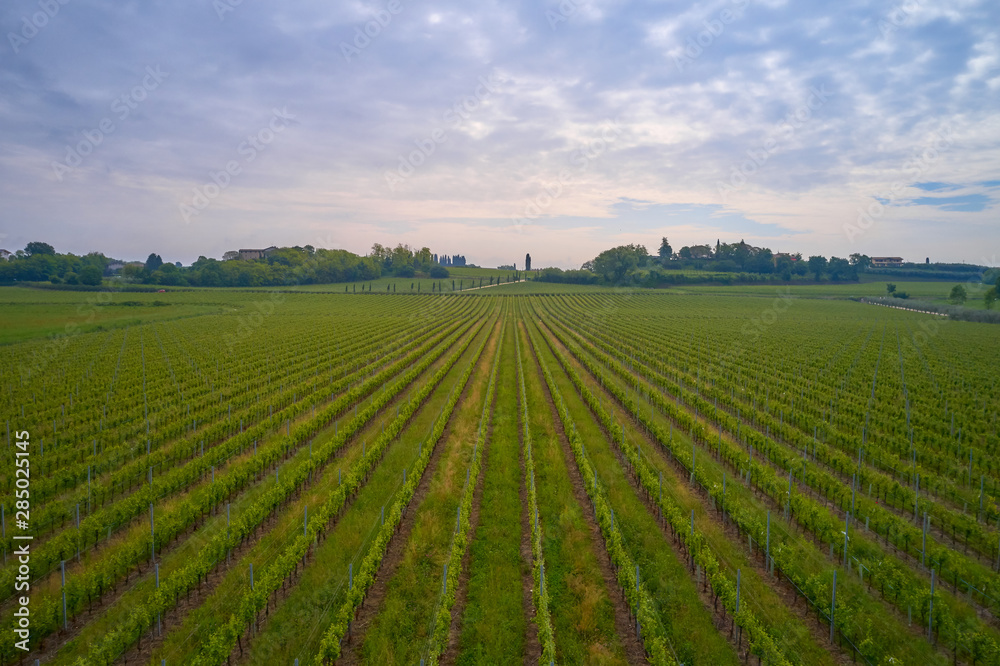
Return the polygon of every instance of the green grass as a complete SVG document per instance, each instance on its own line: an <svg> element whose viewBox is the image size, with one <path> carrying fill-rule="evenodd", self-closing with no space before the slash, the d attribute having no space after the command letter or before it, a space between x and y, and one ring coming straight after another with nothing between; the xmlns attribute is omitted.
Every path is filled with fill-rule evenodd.
<svg viewBox="0 0 1000 666"><path fill-rule="evenodd" d="M942 663L946 656L933 649L926 640L910 635L905 626L905 612L901 616L874 596L877 592L866 591L847 570L829 561L825 554L827 549L815 546L810 536L801 533L777 511L772 511L771 524L773 543L782 543L784 547L796 554L795 558L807 576L821 578L835 568L839 569L838 584L838 600L863 610L870 636L881 644L885 652L894 655L905 663ZM769 506L742 484L733 481L737 470L729 469L728 501L733 506L748 508L757 513L759 524L763 525ZM707 471L712 485L721 487L723 470L727 467L699 448L697 466ZM641 393L650 388L644 380L640 380L641 390L637 399L642 414L650 414L650 405ZM654 409L653 421L665 429L670 429L670 421ZM687 451L691 440L678 430L674 430L673 435ZM773 611L757 601L755 611L767 618ZM710 432L714 430L708 419L703 415L699 419ZM817 303L811 303L810 308L822 307ZM620 406L614 410L620 412Z"/></svg>
<svg viewBox="0 0 1000 666"><path fill-rule="evenodd" d="M598 478L615 512L615 523L624 536L626 548L640 568L642 580L659 607L660 618L675 652L684 664L739 664L739 659L730 643L714 627L712 615L702 602L693 579L671 543L667 539L655 519L635 494L598 423L547 346L542 342L536 350L545 360L576 424L578 432L586 443L586 454L598 470Z"/></svg>
<svg viewBox="0 0 1000 666"><path fill-rule="evenodd" d="M449 393L476 351L475 341L420 409L397 440L389 447L382 461L311 557L290 595L272 611L250 646L250 663L292 663L296 657L306 664L317 651L323 632L342 601L348 580L348 564L359 565L380 522L382 506L391 502L402 483L403 470L410 468ZM344 457L329 467L316 492L315 501L309 500L311 507L321 502L338 481L336 468L346 468L362 454L358 441L372 441L379 434L381 425L377 421L364 431ZM288 512L296 518L295 529L301 529L303 511L301 500ZM413 385L426 381L445 360L441 359L430 367ZM388 419L394 411L391 403L386 412ZM182 639L186 632L180 631L176 636Z"/></svg>
<svg viewBox="0 0 1000 666"><path fill-rule="evenodd" d="M387 590L376 617L363 639L361 658L364 663L393 664L414 664L427 657L426 647L434 628L435 615L442 598L443 565L448 559L455 528L457 510L466 479L466 471L471 461L477 428L497 340L495 334L484 351L464 399L459 405L449 425L447 436L438 446L442 447L437 468L426 472L432 474L426 495L417 507L410 506L409 511L415 511L413 526L397 569L387 584ZM490 325L487 332L492 335L494 327Z"/></svg>
<svg viewBox="0 0 1000 666"><path fill-rule="evenodd" d="M214 292L178 292L156 293L116 292L80 292L0 286L0 307L5 315L0 320L0 344L23 341L58 335L71 335L176 318L234 311L242 299L219 290Z"/></svg>
<svg viewBox="0 0 1000 666"><path fill-rule="evenodd" d="M533 440L539 517L543 532L543 550L547 564L546 573L558 663L585 664L626 664L625 653L615 628L614 611L595 551L591 531L583 515L584 508L575 500L562 447L540 373L531 354L527 338L520 331L522 362L524 366L530 425Z"/></svg>
<svg viewBox="0 0 1000 666"><path fill-rule="evenodd" d="M790 663L808 665L835 664L830 654L814 640L808 629L785 604L769 581L760 576L755 568L757 564L748 552L744 540L731 541L725 532L716 512L708 510L685 478L679 475L674 466L669 464L659 446L651 443L639 432L632 420L618 420L624 426L627 443L638 442L645 459L655 471L662 473L664 497L669 497L687 516L694 509L697 527L707 538L712 550L730 573L741 569L744 600L762 620ZM560 350L593 393L600 396L604 404L611 405L614 399L552 336L548 337ZM624 384L620 378L609 374L604 380L623 389ZM688 441L684 434L677 430L675 437L682 441Z"/></svg>
<svg viewBox="0 0 1000 666"><path fill-rule="evenodd" d="M470 547L468 592L465 610L460 622L457 664L522 664L528 620L523 614L521 581L532 574L520 553L522 525L521 520L517 387L513 326L509 324L503 328L504 342L498 377L495 413L491 440L487 452L478 526Z"/></svg>

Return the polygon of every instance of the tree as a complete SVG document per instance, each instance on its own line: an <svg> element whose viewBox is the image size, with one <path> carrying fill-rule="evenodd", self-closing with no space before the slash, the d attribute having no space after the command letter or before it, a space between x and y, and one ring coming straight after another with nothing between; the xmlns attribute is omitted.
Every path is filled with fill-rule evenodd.
<svg viewBox="0 0 1000 666"><path fill-rule="evenodd" d="M847 259L835 257L830 257L828 268L832 281L838 281L843 279L858 280L856 268L851 265Z"/></svg>
<svg viewBox="0 0 1000 666"><path fill-rule="evenodd" d="M892 296L895 294L896 290L896 285L893 283L886 283L886 291L888 296Z"/></svg>
<svg viewBox="0 0 1000 666"><path fill-rule="evenodd" d="M952 304L961 305L965 303L967 299L967 292L963 285L955 285L950 292L949 300Z"/></svg>
<svg viewBox="0 0 1000 666"><path fill-rule="evenodd" d="M228 251L224 253L223 257L223 261L229 261L239 259L239 252L234 250L232 251Z"/></svg>
<svg viewBox="0 0 1000 666"><path fill-rule="evenodd" d="M447 278L449 275L448 269L439 264L431 267L429 274L431 278L440 279Z"/></svg>
<svg viewBox="0 0 1000 666"><path fill-rule="evenodd" d="M984 306L987 310L991 310L994 304L1000 297L998 294L1000 287L994 286L985 292L984 297Z"/></svg>
<svg viewBox="0 0 1000 666"><path fill-rule="evenodd" d="M42 242L29 242L26 246L24 251L28 255L54 255L55 251L52 245Z"/></svg>
<svg viewBox="0 0 1000 666"><path fill-rule="evenodd" d="M816 281L820 281L821 275L827 267L828 263L825 257L818 255L810 256L808 260L808 268L810 272L814 273Z"/></svg>
<svg viewBox="0 0 1000 666"><path fill-rule="evenodd" d="M82 284L87 285L96 286L102 284L102 271L98 267L90 265L83 268L79 274L79 280Z"/></svg>
<svg viewBox="0 0 1000 666"><path fill-rule="evenodd" d="M662 237L661 244L658 253L662 264L666 266L666 262L672 257L673 253L672 248L669 243L667 237Z"/></svg>
<svg viewBox="0 0 1000 666"><path fill-rule="evenodd" d="M160 256L152 252L147 259L145 263L145 270L151 273L157 270L164 264Z"/></svg>
<svg viewBox="0 0 1000 666"><path fill-rule="evenodd" d="M370 256L377 260L381 266L388 268L391 261L391 250L383 246L379 243L374 243L371 249Z"/></svg>
<svg viewBox="0 0 1000 666"><path fill-rule="evenodd" d="M852 253L849 258L850 264L858 270L861 271L867 270L871 265L871 260L869 256L861 253Z"/></svg>
<svg viewBox="0 0 1000 666"><path fill-rule="evenodd" d="M141 280L145 271L142 266L135 264L126 264L121 270L120 274L123 280L130 282Z"/></svg>
<svg viewBox="0 0 1000 666"><path fill-rule="evenodd" d="M617 283L621 282L628 274L634 270L639 263L639 255L632 246L619 246L605 251L598 255L593 261L595 272L604 276L607 281Z"/></svg>

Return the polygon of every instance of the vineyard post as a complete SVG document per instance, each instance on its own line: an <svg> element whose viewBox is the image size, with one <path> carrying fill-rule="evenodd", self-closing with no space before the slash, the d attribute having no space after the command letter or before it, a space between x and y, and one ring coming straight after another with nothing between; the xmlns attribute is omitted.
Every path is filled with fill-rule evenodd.
<svg viewBox="0 0 1000 666"><path fill-rule="evenodd" d="M997 561L996 568L999 573L1000 571L1000 537L998 537L998 548Z"/></svg>
<svg viewBox="0 0 1000 666"><path fill-rule="evenodd" d="M65 587L65 560L61 560L61 577L62 599L63 622L64 626L64 630L68 628L68 622Z"/></svg>
<svg viewBox="0 0 1000 666"><path fill-rule="evenodd" d="M935 570L931 569L931 583L929 603L929 617L928 634L929 640L933 643L933 602L935 586Z"/></svg>
<svg viewBox="0 0 1000 666"><path fill-rule="evenodd" d="M306 504L304 507L304 522L303 526L304 530L304 537L307 536L307 531L308 511L308 507Z"/></svg>
<svg viewBox="0 0 1000 666"><path fill-rule="evenodd" d="M162 635L161 615L158 610L157 617L157 634ZM159 566L157 562L155 565L155 577L156 589L159 589Z"/></svg>
<svg viewBox="0 0 1000 666"><path fill-rule="evenodd" d="M154 515L153 504L151 501L150 506L150 516L151 538L151 562L155 562L155 540L154 519Z"/></svg>
<svg viewBox="0 0 1000 666"><path fill-rule="evenodd" d="M851 513L847 513L845 517L844 544L844 566L846 567L848 563L848 552L849 530L849 525Z"/></svg>
<svg viewBox="0 0 1000 666"><path fill-rule="evenodd" d="M926 564L926 545L928 525L929 521L927 512L925 511L924 517L924 521L922 539L922 543L921 564L924 565Z"/></svg>
<svg viewBox="0 0 1000 666"><path fill-rule="evenodd" d="M793 470L789 469L789 481L787 495L785 514L785 519L788 520L790 519L790 505L792 485L792 471Z"/></svg>
<svg viewBox="0 0 1000 666"><path fill-rule="evenodd" d="M735 618L739 613L740 599L741 577L741 569L737 568L736 591L736 598L734 616L734 624L735 622Z"/></svg>
<svg viewBox="0 0 1000 666"><path fill-rule="evenodd" d="M770 572L770 557L769 552L770 532L771 513L769 509L767 514L766 531L765 554L765 570Z"/></svg>
<svg viewBox="0 0 1000 666"><path fill-rule="evenodd" d="M980 491L979 498L979 513L977 516L977 523L980 519L983 512L983 508L984 486L984 475L981 475Z"/></svg>
<svg viewBox="0 0 1000 666"><path fill-rule="evenodd" d="M834 569L833 576L830 622L830 638L831 644L834 640L835 622L836 591L837 575L836 569Z"/></svg>
<svg viewBox="0 0 1000 666"><path fill-rule="evenodd" d="M692 441L692 460L690 478L689 482L692 483L694 482L695 458L696 452L696 445L694 441Z"/></svg>

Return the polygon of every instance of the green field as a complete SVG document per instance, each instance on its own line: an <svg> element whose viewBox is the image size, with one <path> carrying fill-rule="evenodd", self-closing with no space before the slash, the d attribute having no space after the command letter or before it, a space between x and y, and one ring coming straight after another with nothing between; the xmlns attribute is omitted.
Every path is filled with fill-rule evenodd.
<svg viewBox="0 0 1000 666"><path fill-rule="evenodd" d="M874 306L849 299L883 295L884 281L832 285L694 286L634 290L523 282L437 293L384 277L363 293L328 284L279 290L177 289L162 293L80 292L3 287L0 417L9 428L0 478L4 516L0 663L140 664L535 664L792 664L1000 664L1000 445L997 389L1000 327ZM19 601L17 549L30 534L30 636L23 652L13 629ZM914 299L945 302L952 283L897 281ZM454 268L463 286L507 272ZM30 476L18 475L17 459L30 460Z"/></svg>

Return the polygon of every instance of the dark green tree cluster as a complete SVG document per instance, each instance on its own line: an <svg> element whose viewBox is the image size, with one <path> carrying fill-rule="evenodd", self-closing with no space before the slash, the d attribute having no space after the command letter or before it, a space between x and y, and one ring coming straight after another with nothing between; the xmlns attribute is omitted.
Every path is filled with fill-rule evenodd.
<svg viewBox="0 0 1000 666"><path fill-rule="evenodd" d="M176 272L170 269L171 264L165 264L158 270L141 277L143 282L171 285L255 287L363 281L377 279L383 274L382 262L374 256L362 257L345 250L330 250L296 246L277 249L263 259L246 261L240 260L222 261L201 257L189 267Z"/></svg>
<svg viewBox="0 0 1000 666"><path fill-rule="evenodd" d="M401 277L413 277L419 273L428 274L436 264L434 257L429 248L424 247L417 251L411 249L409 245L398 244L395 248L391 249L375 242L372 247L370 256L378 262L384 275L393 275Z"/></svg>
<svg viewBox="0 0 1000 666"><path fill-rule="evenodd" d="M110 260L102 254L93 252L83 256L56 253L52 245L41 242L31 242L26 245L25 249L17 252L7 261L0 261L0 282L5 283L25 282L30 281L37 282L48 281L54 284L87 285L99 285Z"/></svg>

